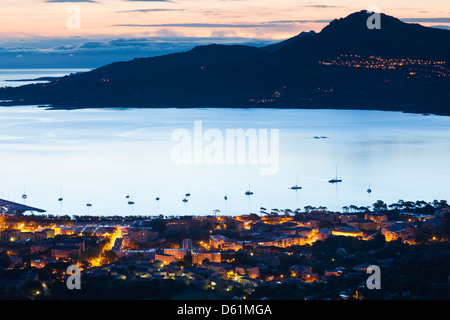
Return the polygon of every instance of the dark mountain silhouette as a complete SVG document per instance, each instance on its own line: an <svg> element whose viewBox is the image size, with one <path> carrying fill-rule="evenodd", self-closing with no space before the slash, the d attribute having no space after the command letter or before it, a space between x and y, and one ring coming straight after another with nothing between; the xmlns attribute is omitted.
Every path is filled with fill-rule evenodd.
<svg viewBox="0 0 450 320"><path fill-rule="evenodd" d="M12 105L37 104L50 105L55 108L118 107L239 107L371 109L443 114L450 115L450 31L406 23L387 15L381 14L381 29L368 29L366 23L371 14L361 11L333 21L319 33L304 33L276 44L260 48L239 45L233 46L215 44L197 47L189 51L150 58L141 58L126 62L118 62L84 73L63 77L44 85L40 84L0 89L0 99L12 101L2 103Z"/></svg>
<svg viewBox="0 0 450 320"><path fill-rule="evenodd" d="M315 31L312 31L308 32L303 32L298 35L283 41L273 44L265 46L262 48L266 51L272 53L279 50L280 49L291 43L295 42L296 40L307 36L314 35L316 34Z"/></svg>
<svg viewBox="0 0 450 320"><path fill-rule="evenodd" d="M379 55L387 58L391 57L402 58L410 57L417 58L450 59L450 35L447 30L425 27L418 24L410 24L404 23L398 19L387 15L381 14L381 29L367 29L367 22L369 15L364 11L350 14L346 18L334 20L315 37L304 38L294 42L280 50L279 56L291 57L297 53L297 58L305 58L309 59L320 58L331 58L341 54Z"/></svg>

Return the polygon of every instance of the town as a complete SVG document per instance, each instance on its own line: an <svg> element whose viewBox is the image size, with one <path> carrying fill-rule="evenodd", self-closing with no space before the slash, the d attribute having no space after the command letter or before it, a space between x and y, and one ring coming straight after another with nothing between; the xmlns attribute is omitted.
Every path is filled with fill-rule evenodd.
<svg viewBox="0 0 450 320"><path fill-rule="evenodd" d="M327 66L341 66L355 68L375 69L384 70L401 70L405 79L418 79L445 78L450 76L450 71L445 66L445 61L435 61L420 59L404 58L406 59L384 58L377 56L371 56L367 57L359 55L343 54L328 62L320 61L319 64Z"/></svg>
<svg viewBox="0 0 450 320"><path fill-rule="evenodd" d="M0 296L4 299L122 299L184 300L218 299L253 300L278 300L429 299L448 299L450 291L449 259L450 207L446 201L399 201L390 205L379 200L370 207L347 206L340 212L329 212L327 208L307 206L293 210L260 208L260 212L235 216L211 215L207 216L55 216L42 213L35 214L36 208L2 200L0 224ZM81 271L81 290L71 290L66 287L67 267L75 264ZM366 287L367 268L373 265L379 266L381 273L381 288L372 290Z"/></svg>

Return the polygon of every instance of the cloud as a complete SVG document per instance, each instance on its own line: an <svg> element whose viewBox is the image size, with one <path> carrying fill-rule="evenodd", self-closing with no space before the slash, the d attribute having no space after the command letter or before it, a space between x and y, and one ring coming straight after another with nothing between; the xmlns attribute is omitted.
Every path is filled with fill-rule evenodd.
<svg viewBox="0 0 450 320"><path fill-rule="evenodd" d="M450 18L445 17L442 17L438 18L408 18L400 19L401 21L411 23L450 23Z"/></svg>
<svg viewBox="0 0 450 320"><path fill-rule="evenodd" d="M126 0L124 1L131 2L174 2L171 0Z"/></svg>
<svg viewBox="0 0 450 320"><path fill-rule="evenodd" d="M186 11L186 9L176 9L158 8L155 8L151 9L142 9L130 10L116 11L116 13L142 13L155 12L176 11L180 12L182 11Z"/></svg>
<svg viewBox="0 0 450 320"><path fill-rule="evenodd" d="M429 27L435 28L442 29L450 30L450 26L444 25L434 25Z"/></svg>
<svg viewBox="0 0 450 320"><path fill-rule="evenodd" d="M167 23L165 24L118 24L113 26L128 27L173 27L196 28L252 28L266 26L270 25L258 24L225 24L203 23Z"/></svg>
<svg viewBox="0 0 450 320"><path fill-rule="evenodd" d="M50 3L98 3L98 1L90 0L45 0L45 2Z"/></svg>
<svg viewBox="0 0 450 320"><path fill-rule="evenodd" d="M327 5L304 5L301 7L317 8L343 8L347 6L343 6Z"/></svg>
<svg viewBox="0 0 450 320"><path fill-rule="evenodd" d="M77 68L95 68L119 61L128 61L140 57L150 57L179 52L187 51L198 45L205 45L213 43L230 44L243 44L257 46L272 44L274 40L268 39L258 39L234 36L233 29L214 29L218 32L211 32L211 36L204 37L194 36L189 36L175 28L158 28L154 30L145 37L127 38L96 37L88 38L81 37L53 38L38 37L8 40L0 39L0 68Z"/></svg>
<svg viewBox="0 0 450 320"><path fill-rule="evenodd" d="M313 22L318 23L328 23L332 20L285 20L283 21L270 21L265 23L249 24L210 23L177 23L155 24L117 24L112 26L121 27L171 27L194 28L269 28L284 27L288 24L299 23L309 23Z"/></svg>
<svg viewBox="0 0 450 320"><path fill-rule="evenodd" d="M295 23L299 24L314 23L329 23L333 20L326 19L328 20L282 20L268 21L268 23L283 24L290 24Z"/></svg>
<svg viewBox="0 0 450 320"><path fill-rule="evenodd" d="M90 49L101 48L107 46L107 44L103 42L87 42L78 47L78 48L83 49Z"/></svg>

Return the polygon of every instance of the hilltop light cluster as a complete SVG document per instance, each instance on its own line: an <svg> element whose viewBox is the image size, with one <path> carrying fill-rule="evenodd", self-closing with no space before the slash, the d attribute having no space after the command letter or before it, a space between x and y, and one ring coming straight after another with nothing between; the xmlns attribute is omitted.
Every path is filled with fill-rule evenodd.
<svg viewBox="0 0 450 320"><path fill-rule="evenodd" d="M450 71L445 67L446 63L445 61L434 61L430 60L406 58L402 59L394 58L385 58L378 56L365 56L354 54L342 54L336 58L328 62L324 61L319 61L319 64L329 66L341 66L355 68L377 69L386 70L397 70L408 71L407 76L416 76L416 78L431 77L430 73L438 77L450 77ZM420 74L424 70L429 71L421 77Z"/></svg>

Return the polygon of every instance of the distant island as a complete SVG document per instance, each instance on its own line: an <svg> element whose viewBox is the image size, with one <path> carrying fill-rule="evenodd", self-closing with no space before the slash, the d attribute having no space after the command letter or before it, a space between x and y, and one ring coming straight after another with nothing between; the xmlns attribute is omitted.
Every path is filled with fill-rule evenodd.
<svg viewBox="0 0 450 320"><path fill-rule="evenodd" d="M110 64L88 72L52 79L49 83L0 88L1 105L43 105L58 109L100 108L109 107L132 108L197 108L201 107L254 108L354 109L396 111L429 114L450 115L450 30L431 28L403 22L396 18L381 13L381 29L369 29L366 23L371 14L361 10L344 18L334 20L320 32L305 32L285 41L264 47L214 44L196 47L190 51Z"/></svg>

